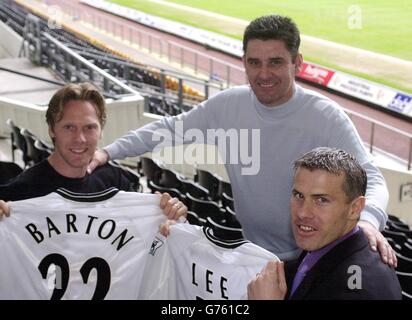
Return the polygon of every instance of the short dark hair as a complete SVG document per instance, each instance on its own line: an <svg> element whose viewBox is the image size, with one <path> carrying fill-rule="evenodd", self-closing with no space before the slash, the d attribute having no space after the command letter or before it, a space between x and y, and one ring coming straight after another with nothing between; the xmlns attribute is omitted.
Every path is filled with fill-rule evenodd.
<svg viewBox="0 0 412 320"><path fill-rule="evenodd" d="M94 106L101 126L103 128L106 122L107 117L105 99L95 86L87 82L77 84L73 83L67 84L57 91L50 100L48 108L46 112L46 120L50 129L53 129L55 124L62 119L65 105L70 101L74 100L87 101L91 102Z"/></svg>
<svg viewBox="0 0 412 320"><path fill-rule="evenodd" d="M365 171L353 156L343 150L326 147L318 147L306 153L294 162L295 173L298 168L304 168L312 171L318 169L323 170L336 175L344 174L344 182L342 187L349 201L349 202L360 196L365 196L367 184L367 176Z"/></svg>
<svg viewBox="0 0 412 320"><path fill-rule="evenodd" d="M253 39L268 40L272 39L277 40L282 40L291 54L293 62L299 53L300 39L300 33L297 26L290 17L275 15L265 15L254 20L246 27L243 38L243 47L244 53L246 53L248 42Z"/></svg>

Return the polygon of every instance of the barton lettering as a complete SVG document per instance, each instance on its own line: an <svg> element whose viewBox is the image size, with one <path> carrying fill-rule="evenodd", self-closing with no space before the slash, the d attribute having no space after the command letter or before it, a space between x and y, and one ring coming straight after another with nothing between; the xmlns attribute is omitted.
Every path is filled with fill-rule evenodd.
<svg viewBox="0 0 412 320"><path fill-rule="evenodd" d="M99 217L91 216L87 216L87 219L83 219L83 221L77 221L77 216L72 213L66 215L65 222L60 224L48 217L45 218L46 222L47 230L42 230L34 223L30 223L25 226L26 229L34 240L39 244L43 242L47 236L48 239L59 236L62 232L68 234L72 234L81 232L87 235L96 234L101 239L110 241L111 245L115 245L118 252L121 249L135 237L132 235L128 236L128 228L120 230L119 231L115 220L109 219L100 221Z"/></svg>

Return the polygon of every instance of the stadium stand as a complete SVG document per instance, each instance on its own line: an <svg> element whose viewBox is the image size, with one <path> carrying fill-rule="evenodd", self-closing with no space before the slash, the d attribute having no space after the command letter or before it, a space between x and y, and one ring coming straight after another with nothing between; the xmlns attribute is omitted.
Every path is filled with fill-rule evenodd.
<svg viewBox="0 0 412 320"><path fill-rule="evenodd" d="M22 47L22 52L27 48L27 54L33 62L51 67L59 77L68 82L92 81L104 92L105 96L115 98L120 94L125 94L121 87L111 85L85 65L80 64L77 58L73 54L68 54L69 50L122 82L135 89L148 100L146 111L163 116L176 115L184 111L190 110L194 104L204 99L196 90L183 84L183 80L187 80L187 76L170 71L148 66L141 64L122 54L93 44L94 40L61 28L53 29L48 28L47 20L9 0L5 0L0 9L0 20L8 24L15 31L24 38L26 45ZM207 93L210 84L200 80ZM190 81L200 82L195 78Z"/></svg>
<svg viewBox="0 0 412 320"><path fill-rule="evenodd" d="M207 225L207 217L212 218L215 223L229 228L235 228L237 232L242 229L240 223L237 221L232 198L224 192L222 195L218 194L219 190L225 190L231 192L230 183L224 181L213 174L213 189L217 196L214 200L211 196L211 190L205 187L209 179L199 177L211 177L210 172L201 169L197 170L197 177L198 181L193 180L172 169L166 167L166 165L150 158L141 156L138 162L138 171L147 181L147 187L153 194L157 191L162 193L166 192L186 204L189 210L188 219L189 223L200 225ZM224 188L219 186L224 184ZM201 179L204 185L200 183Z"/></svg>
<svg viewBox="0 0 412 320"><path fill-rule="evenodd" d="M401 285L402 291L403 300L412 300L412 273L405 272L401 272L397 271L396 273L399 281Z"/></svg>
<svg viewBox="0 0 412 320"><path fill-rule="evenodd" d="M382 233L395 251L398 262L396 269L396 273L402 288L402 296L404 300L412 300L412 243L411 232L408 225L403 221L394 215L390 215L385 228Z"/></svg>

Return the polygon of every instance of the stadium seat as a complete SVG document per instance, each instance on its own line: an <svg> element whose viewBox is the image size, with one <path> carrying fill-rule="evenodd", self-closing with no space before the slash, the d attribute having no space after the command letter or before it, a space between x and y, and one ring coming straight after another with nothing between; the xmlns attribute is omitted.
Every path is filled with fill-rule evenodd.
<svg viewBox="0 0 412 320"><path fill-rule="evenodd" d="M407 225L403 220L398 217L394 215L388 214L388 220L392 222L399 223Z"/></svg>
<svg viewBox="0 0 412 320"><path fill-rule="evenodd" d="M396 273L402 289L402 293L406 293L406 296L403 298L410 298L406 300L408 300L412 298L412 273L395 271L397 272Z"/></svg>
<svg viewBox="0 0 412 320"><path fill-rule="evenodd" d="M22 157L25 167L29 166L30 159L29 158L27 154L27 148L26 141L24 137L21 133L21 128L14 124L14 123L11 119L7 119L7 123L11 129L12 145L12 155L13 163L15 159L14 156L14 151L18 149L23 153Z"/></svg>
<svg viewBox="0 0 412 320"><path fill-rule="evenodd" d="M387 227L391 230L398 228L401 228L410 230L410 226L405 223L398 221L394 221L388 220L386 224ZM395 229L394 231L396 231Z"/></svg>
<svg viewBox="0 0 412 320"><path fill-rule="evenodd" d="M221 197L223 193L225 193L232 198L233 198L233 195L231 185L230 183L222 180L220 180L219 183L219 192L218 192Z"/></svg>
<svg viewBox="0 0 412 320"><path fill-rule="evenodd" d="M198 217L205 220L209 217L213 218L215 222L224 220L224 212L217 203L209 200L202 200L197 198L193 196L188 192L186 195L186 204L189 210L197 214Z"/></svg>
<svg viewBox="0 0 412 320"><path fill-rule="evenodd" d="M229 227L225 225L220 223L219 221L215 221L212 217L207 217L207 223L206 225L211 228L212 228L213 232L213 235L220 239L225 240L239 240L244 239L243 233L241 228Z"/></svg>
<svg viewBox="0 0 412 320"><path fill-rule="evenodd" d="M181 193L186 195L188 193L194 197L198 199L206 200L210 200L209 193L209 191L205 188L193 181L179 174L179 175L176 176L180 183L180 189Z"/></svg>
<svg viewBox="0 0 412 320"><path fill-rule="evenodd" d="M137 192L141 192L143 191L143 187L140 183L140 176L138 172L136 172L128 167L120 164L117 160L112 160L111 159L110 164L119 168L122 170L124 176L129 180L130 184L130 190L136 191Z"/></svg>
<svg viewBox="0 0 412 320"><path fill-rule="evenodd" d="M389 214L388 215L388 220L392 221L399 222L400 220L397 216Z"/></svg>
<svg viewBox="0 0 412 320"><path fill-rule="evenodd" d="M161 193L165 193L165 192L169 193L171 197L175 197L177 198L184 203L186 203L186 201L185 197L178 189L174 188L165 187L157 185L152 181L149 181L148 186L152 193L154 193L157 191Z"/></svg>
<svg viewBox="0 0 412 320"><path fill-rule="evenodd" d="M41 140L39 139L37 139L34 143L34 147L39 154L38 157L42 159L48 158L53 152L54 147L52 147L47 144Z"/></svg>
<svg viewBox="0 0 412 320"><path fill-rule="evenodd" d="M406 225L401 225L394 223L389 222L387 225L389 228L389 230L397 232L401 232L408 236L408 238L412 239L412 230L408 229Z"/></svg>
<svg viewBox="0 0 412 320"><path fill-rule="evenodd" d="M188 211L187 214L187 220L190 224L195 225L201 226L205 225L206 221L202 219L199 218L197 214L191 211Z"/></svg>
<svg viewBox="0 0 412 320"><path fill-rule="evenodd" d="M161 178L162 169L153 159L146 157L142 157L140 158L142 165L142 171L145 176L146 176L147 180L147 186L149 186L149 181L153 181L155 184L159 184L160 176Z"/></svg>
<svg viewBox="0 0 412 320"><path fill-rule="evenodd" d="M223 193L221 197L221 200L222 206L225 210L229 207L232 210L234 210L234 202L233 198L228 195L224 192Z"/></svg>
<svg viewBox="0 0 412 320"><path fill-rule="evenodd" d="M181 184L178 178L176 177L180 174L179 173L173 170L165 168L162 168L161 177L160 175L159 185L170 188L173 188L180 189Z"/></svg>
<svg viewBox="0 0 412 320"><path fill-rule="evenodd" d="M36 147L35 143L38 138L32 133L28 130L22 127L21 132L21 133L24 138L26 142L27 150L27 156L29 160L30 165L33 165L38 163L47 158L51 153L51 151L43 147L45 146L38 142Z"/></svg>
<svg viewBox="0 0 412 320"><path fill-rule="evenodd" d="M408 243L404 243L401 247L400 251L398 251L401 255L405 257L410 258L412 259L412 245Z"/></svg>
<svg viewBox="0 0 412 320"><path fill-rule="evenodd" d="M197 168L196 171L195 179L194 180L202 186L208 189L211 199L215 201L219 201L220 200L219 191L219 184L221 180L220 178L213 174L208 171Z"/></svg>
<svg viewBox="0 0 412 320"><path fill-rule="evenodd" d="M382 229L382 233L385 237L386 238L390 238L394 240L395 242L396 243L402 246L405 242L412 244L412 240L409 240L407 236L403 233L384 229L383 231Z"/></svg>
<svg viewBox="0 0 412 320"><path fill-rule="evenodd" d="M402 255L395 252L398 262L397 264L396 271L410 273L412 273L412 259L402 256Z"/></svg>
<svg viewBox="0 0 412 320"><path fill-rule="evenodd" d="M8 162L0 161L0 184L4 184L11 180L13 178L20 174L23 170L20 166L13 162Z"/></svg>
<svg viewBox="0 0 412 320"><path fill-rule="evenodd" d="M237 219L236 216L235 212L229 207L226 207L225 214L225 222L224 224L229 227L237 228L241 229L241 225Z"/></svg>
<svg viewBox="0 0 412 320"><path fill-rule="evenodd" d="M396 252L401 253L402 248L401 245L400 245L396 243L395 242L392 238L386 238L388 242L391 246Z"/></svg>

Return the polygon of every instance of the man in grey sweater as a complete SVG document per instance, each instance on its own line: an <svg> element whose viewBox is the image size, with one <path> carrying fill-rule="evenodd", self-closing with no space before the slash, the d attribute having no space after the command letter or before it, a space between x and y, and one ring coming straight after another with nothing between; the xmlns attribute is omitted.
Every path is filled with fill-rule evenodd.
<svg viewBox="0 0 412 320"><path fill-rule="evenodd" d="M217 145L223 157L233 190L236 215L242 226L246 238L286 260L296 258L300 251L294 239L291 227L289 197L292 188L293 172L291 165L296 158L315 147L324 146L343 149L355 156L367 173L368 179L367 199L365 208L362 212L359 225L367 236L372 250L379 250L384 261L392 265L396 264L396 258L391 249L385 246L385 240L379 230L384 227L387 217L385 210L388 199L388 191L383 177L378 168L373 165L352 122L338 104L323 95L303 88L295 83L295 75L299 72L302 62L302 56L299 52L300 38L299 31L291 18L275 15L261 17L251 22L245 31L243 40L244 54L243 60L249 84L228 89L213 96L189 112L159 120L127 134L102 150L97 151L89 167L90 171L110 159L122 159L128 156L136 156L165 146L201 142ZM200 142L198 137L206 137Z"/></svg>

